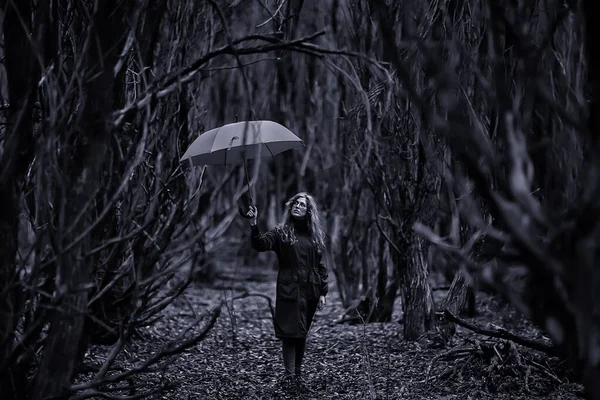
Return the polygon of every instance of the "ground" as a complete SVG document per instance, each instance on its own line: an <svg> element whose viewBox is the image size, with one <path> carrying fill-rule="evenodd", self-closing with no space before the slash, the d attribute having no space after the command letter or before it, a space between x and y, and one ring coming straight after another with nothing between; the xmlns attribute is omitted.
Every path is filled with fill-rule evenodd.
<svg viewBox="0 0 600 400"><path fill-rule="evenodd" d="M451 346L446 348L435 348L425 339L415 342L402 342L401 303L397 304L394 322L362 325L345 325L336 323L343 310L333 283L326 308L316 315L308 342L304 370L309 391L297 396L284 394L278 383L283 370L279 341L274 337L269 308L265 297L253 296L231 302L232 298L242 293L242 286L247 292L274 297L274 273L259 274L262 281L248 281L249 274L240 269L214 286L203 285L191 287L184 295L165 311L161 319L143 331L118 359L118 364L126 368L141 363L200 316L225 299L226 304L214 327L205 339L182 354L163 373L145 374L133 379L133 383L142 385L136 394L160 384L167 386L167 391L150 398L161 399L280 399L292 398L313 399L445 399L579 399L580 385L567 382L562 371L544 356L519 346L509 346L500 341L474 334L459 327ZM480 296L479 304L480 314L470 321L484 325L493 323L517 333L542 340L541 334L511 308L488 296ZM90 350L88 360L99 360L108 353L109 347L96 346ZM474 350L478 345L480 349L492 349L492 356ZM205 326L207 318L196 327ZM445 292L437 290L436 295L441 296Z"/></svg>

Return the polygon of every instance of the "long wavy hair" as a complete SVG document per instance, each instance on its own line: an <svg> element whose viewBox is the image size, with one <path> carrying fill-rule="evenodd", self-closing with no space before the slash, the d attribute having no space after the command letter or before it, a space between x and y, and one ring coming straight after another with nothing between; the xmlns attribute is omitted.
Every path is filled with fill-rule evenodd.
<svg viewBox="0 0 600 400"><path fill-rule="evenodd" d="M313 243L319 252L325 248L325 235L323 225L318 207L313 197L305 192L299 192L291 198L284 204L286 208L283 222L277 229L281 235L284 242L291 244L296 243L297 239L295 229L292 220L291 209L296 200L302 197L306 199L307 206L306 219L309 234Z"/></svg>

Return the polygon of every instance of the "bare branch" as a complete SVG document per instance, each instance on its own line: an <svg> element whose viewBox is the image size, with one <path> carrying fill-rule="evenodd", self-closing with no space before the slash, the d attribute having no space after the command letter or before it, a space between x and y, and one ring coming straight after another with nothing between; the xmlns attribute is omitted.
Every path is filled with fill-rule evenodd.
<svg viewBox="0 0 600 400"><path fill-rule="evenodd" d="M174 361L172 357L203 340L208 334L213 327L221 313L223 302L210 311L200 316L185 330L161 349L154 355L141 364L129 370L122 373L109 376L97 382L90 382L74 385L70 388L71 392L84 391L108 384L122 381L138 373L157 369L153 369L149 368L166 358L171 358L159 366L161 370ZM201 332L188 339L184 339L188 332L193 328L209 314L211 318Z"/></svg>
<svg viewBox="0 0 600 400"><path fill-rule="evenodd" d="M443 312L444 317L450 321L466 328L474 332L488 336L512 341L520 345L544 352L553 356L556 350L554 346L519 336L512 333L504 329L491 330L482 328L459 318L446 309Z"/></svg>

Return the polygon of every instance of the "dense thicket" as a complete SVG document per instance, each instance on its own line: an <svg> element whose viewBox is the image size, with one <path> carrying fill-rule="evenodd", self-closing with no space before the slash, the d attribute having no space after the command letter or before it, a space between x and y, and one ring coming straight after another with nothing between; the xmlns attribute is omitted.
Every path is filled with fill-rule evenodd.
<svg viewBox="0 0 600 400"><path fill-rule="evenodd" d="M222 264L241 261L234 250L249 233L236 214L236 201L245 190L242 166L188 168L177 161L199 132L240 119L271 119L286 125L306 142L305 150L251 164L254 198L269 227L279 222L286 197L302 189L318 197L328 230L327 261L346 309L345 321L390 321L397 293L401 296L404 314L404 339L413 340L437 326L436 310L460 311L481 283L493 288L528 314L553 340L559 353L584 376L590 390L598 392L599 350L597 239L596 83L592 14L585 3L550 0L499 3L480 0L383 1L363 0L220 2L175 1L31 2L6 0L0 3L2 13L0 181L0 391L17 399L78 393L81 398L93 396L109 380L117 382L148 368L160 368L164 359L202 339L221 309L214 309L206 325L178 340L140 369L107 378L107 372L137 329L148 324L195 279L210 280ZM453 284L444 303L435 306L428 277L432 270L443 271ZM101 366L85 365L86 348L95 343L113 344L114 350ZM72 385L75 374L91 367L95 377L86 384ZM452 335L453 327L445 320L440 327Z"/></svg>

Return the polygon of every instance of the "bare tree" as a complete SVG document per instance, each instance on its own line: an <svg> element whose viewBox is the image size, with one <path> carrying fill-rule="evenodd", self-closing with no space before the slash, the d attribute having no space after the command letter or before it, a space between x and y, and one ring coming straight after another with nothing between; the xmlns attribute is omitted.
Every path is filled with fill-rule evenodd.
<svg viewBox="0 0 600 400"><path fill-rule="evenodd" d="M132 370L111 376L117 357L137 329L149 324L186 288L192 276L215 256L238 209L233 205L244 189L242 169L236 166L224 171L183 168L178 161L193 135L206 123L196 90L204 84L200 71L228 54L233 59L287 49L318 54L325 51L305 44L311 37L286 41L270 34L234 38L226 35L223 43L195 40L208 25L208 37L215 38L215 31L229 28L217 3L175 2L159 5L148 2L104 2L88 3L51 1L34 9L22 2L3 2L5 46L3 67L7 75L9 104L3 111L7 122L2 132L2 220L0 313L2 317L0 377L1 390L11 398L71 395L80 399L98 396L102 387L119 385L136 374L164 370L181 351L203 339L218 317L220 305L194 323L183 335ZM72 385L73 378L83 367L89 343L112 344L112 349L101 365L89 366L95 375L89 382ZM197 326L207 317L204 327Z"/></svg>
<svg viewBox="0 0 600 400"><path fill-rule="evenodd" d="M386 293L381 293L379 301L387 305L380 310L384 319L390 318L395 290L400 289L403 294L404 320L404 336L406 340L414 340L434 326L434 304L428 279L427 246L412 230L413 221L422 220L433 221L437 210L438 175L434 163L437 144L425 119L423 111L413 106L404 95L395 74L378 84L378 92L374 97L377 111L377 133L375 137L375 155L369 165L369 184L377 209L374 219L381 235L389 242L395 272ZM397 31L385 33L400 40L415 36L423 39L431 34L427 26L417 28L412 24L413 12L419 17L420 8L397 4L392 6L383 6L386 21L392 21ZM419 63L426 61L419 58L418 48L412 47L401 57L415 67L406 73L419 90L427 90L427 76L420 71ZM395 55L392 51L396 42L379 44L380 57L386 62L393 62ZM369 10L376 11L379 5L369 2ZM405 13L403 20L401 9L413 11Z"/></svg>
<svg viewBox="0 0 600 400"><path fill-rule="evenodd" d="M594 51L590 35L593 30L587 3L576 9L574 4L550 1L527 5L521 3L501 4L475 1L469 3L470 20L480 22L478 46L470 49L458 36L438 44L469 60L476 85L470 85L459 76L452 59L441 58L442 51L428 53L437 63L436 97L446 100L443 118L435 114L429 117L438 132L445 133L454 154L466 168L452 177L459 188L474 188L490 209L492 224L481 216L480 208L474 200L460 208L464 217L475 229L475 236L488 235L503 243L504 249L495 268L492 263L482 268L467 255L469 248L459 249L445 242L421 225L417 225L418 230L462 259L465 272L488 281L505 294L550 335L559 352L580 373L592 398L600 393L598 382L597 320L594 311L597 289L595 254L597 246L597 222L594 216L598 166L585 149L594 151L592 138L597 129L595 112L596 94L584 92L584 85L595 87ZM514 270L526 277L521 285L507 285L505 281ZM408 69L397 52L395 63L404 78L409 79ZM555 160L550 177L537 168L549 159ZM412 100L422 107L427 106L417 89L411 92ZM540 147L544 143L564 143L568 151ZM382 30L389 33L393 28L385 18L379 18ZM589 173L583 178L576 172L585 162ZM452 10L450 1L435 10ZM563 187L557 186L549 181L560 181ZM476 238L469 238L468 243L474 243Z"/></svg>

